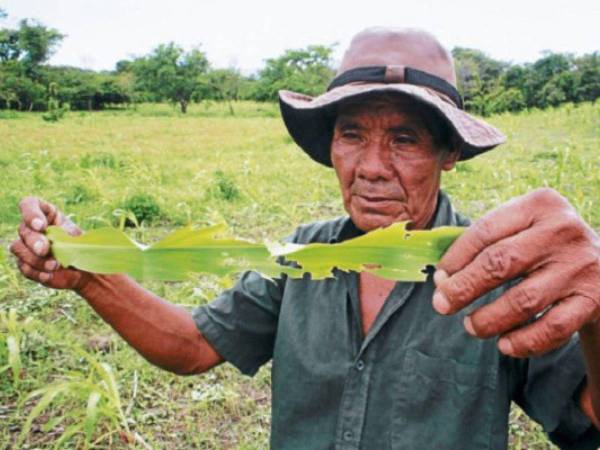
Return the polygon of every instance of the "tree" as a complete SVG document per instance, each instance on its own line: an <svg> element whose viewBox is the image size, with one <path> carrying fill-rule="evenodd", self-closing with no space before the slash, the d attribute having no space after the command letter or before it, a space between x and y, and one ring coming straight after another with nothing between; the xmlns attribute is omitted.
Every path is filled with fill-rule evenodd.
<svg viewBox="0 0 600 450"><path fill-rule="evenodd" d="M525 102L523 94L518 88L512 87L510 88L499 88L486 97L485 114L491 114L505 112L505 111L514 112L519 111L525 108Z"/></svg>
<svg viewBox="0 0 600 450"><path fill-rule="evenodd" d="M576 67L575 74L578 79L576 96L578 101L594 101L600 97L600 52L595 52L575 59L575 65Z"/></svg>
<svg viewBox="0 0 600 450"><path fill-rule="evenodd" d="M159 100L168 100L179 104L182 113L186 113L188 105L193 98L198 98L206 88L206 81L205 77L209 68L209 63L204 53L197 48L185 53L183 49L173 43L160 45L149 55L132 61L131 68L136 77L138 88L156 94Z"/></svg>
<svg viewBox="0 0 600 450"><path fill-rule="evenodd" d="M0 96L6 108L16 107L19 110L25 110L30 111L36 109L44 109L46 90L43 85L34 81L23 73L21 62L15 60L11 60L0 64Z"/></svg>
<svg viewBox="0 0 600 450"><path fill-rule="evenodd" d="M463 97L466 107L484 115L486 101L485 97L497 89L500 77L507 68L509 64L503 62L497 61L489 57L484 53L475 49L457 47L452 50L456 71L458 88Z"/></svg>
<svg viewBox="0 0 600 450"><path fill-rule="evenodd" d="M573 67L572 60L572 56L566 54L554 53L545 50L542 57L529 66L529 72L523 87L523 91L527 105L530 107L540 107L542 108L558 104L557 102L569 101L568 96L562 89L566 86L567 80L559 81L557 78L561 73L571 71Z"/></svg>
<svg viewBox="0 0 600 450"><path fill-rule="evenodd" d="M235 115L232 102L238 100L240 96L245 80L243 76L235 69L216 69L209 72L207 79L208 88L210 91L210 97L216 100L227 101L231 115Z"/></svg>
<svg viewBox="0 0 600 450"><path fill-rule="evenodd" d="M309 46L305 49L286 50L283 55L277 58L267 59L265 67L259 74L259 78L256 88L256 99L261 101L276 100L278 90L285 89L301 92L310 95L316 95L323 92L335 74L331 67L333 46L318 46Z"/></svg>

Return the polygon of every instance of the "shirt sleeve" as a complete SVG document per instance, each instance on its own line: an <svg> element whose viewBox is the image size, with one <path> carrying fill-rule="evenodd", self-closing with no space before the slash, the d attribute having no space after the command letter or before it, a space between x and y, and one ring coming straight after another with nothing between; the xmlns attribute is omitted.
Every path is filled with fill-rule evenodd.
<svg viewBox="0 0 600 450"><path fill-rule="evenodd" d="M261 366L272 358L283 288L286 278L268 280L256 272L248 271L243 274L233 288L226 290L210 303L193 309L192 315L199 330L204 337L223 358L245 374L251 376L255 374Z"/></svg>
<svg viewBox="0 0 600 450"><path fill-rule="evenodd" d="M558 349L541 356L522 360L521 367L523 379L520 390L515 400L531 418L540 423L549 436L550 440L562 449L571 450L596 450L600 445L600 433L581 409L579 399L583 387L586 380L586 370L584 357L579 344L579 338L576 334L568 343Z"/></svg>

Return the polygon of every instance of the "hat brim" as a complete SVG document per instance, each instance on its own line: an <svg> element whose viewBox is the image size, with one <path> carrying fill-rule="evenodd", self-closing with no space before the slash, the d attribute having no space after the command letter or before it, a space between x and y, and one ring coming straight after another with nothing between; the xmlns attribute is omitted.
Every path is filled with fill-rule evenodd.
<svg viewBox="0 0 600 450"><path fill-rule="evenodd" d="M330 150L336 107L341 101L366 97L379 93L398 93L406 95L429 106L445 119L460 139L461 145L460 160L466 160L490 150L506 141L505 135L496 128L458 108L453 104L428 88L407 84L359 83L351 83L331 90L317 97L313 97L286 90L279 91L279 100L282 116L289 133L297 144L314 160L331 168Z"/></svg>

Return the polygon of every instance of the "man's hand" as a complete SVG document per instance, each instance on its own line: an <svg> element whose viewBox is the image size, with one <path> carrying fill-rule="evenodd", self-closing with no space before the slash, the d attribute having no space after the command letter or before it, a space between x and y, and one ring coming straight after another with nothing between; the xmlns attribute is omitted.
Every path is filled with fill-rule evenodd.
<svg viewBox="0 0 600 450"><path fill-rule="evenodd" d="M35 197L26 197L20 203L20 208L23 219L18 230L19 238L12 242L9 250L16 256L19 269L25 277L49 287L60 289L80 289L85 283L89 276L88 272L64 268L50 255L50 243L44 234L48 226L55 225L62 227L65 231L72 235L81 235L81 230L51 204Z"/></svg>
<svg viewBox="0 0 600 450"><path fill-rule="evenodd" d="M512 200L486 215L470 227L450 248L438 265L434 278L437 288L433 301L434 308L441 314L452 314L470 304L480 296L509 280L521 276L525 278L493 302L476 310L465 318L465 328L472 335L483 338L501 335L498 344L499 350L510 356L523 357L542 354L561 345L582 328L599 322L600 314L600 238L576 213L573 207L558 193L550 189L541 189Z"/></svg>

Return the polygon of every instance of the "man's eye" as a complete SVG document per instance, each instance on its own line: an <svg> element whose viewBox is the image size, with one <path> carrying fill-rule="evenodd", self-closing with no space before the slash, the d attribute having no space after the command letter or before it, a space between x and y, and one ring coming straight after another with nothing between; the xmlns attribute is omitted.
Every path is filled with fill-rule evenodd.
<svg viewBox="0 0 600 450"><path fill-rule="evenodd" d="M392 143L395 145L412 144L416 141L410 136L396 136L398 137L394 137Z"/></svg>
<svg viewBox="0 0 600 450"><path fill-rule="evenodd" d="M350 132L346 132L342 133L342 138L348 141L360 141L361 137L358 133Z"/></svg>

